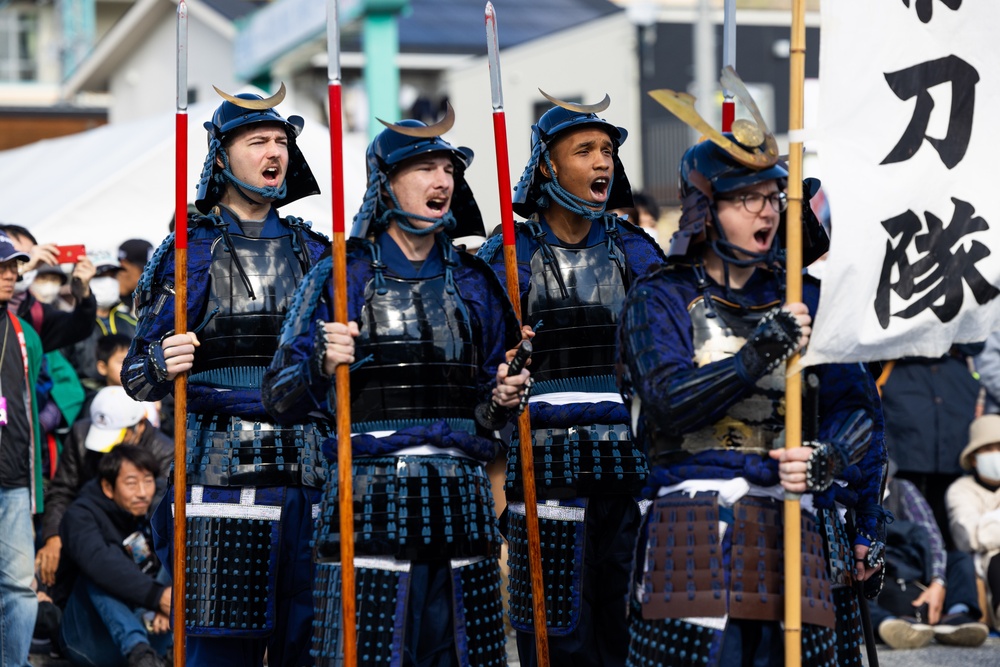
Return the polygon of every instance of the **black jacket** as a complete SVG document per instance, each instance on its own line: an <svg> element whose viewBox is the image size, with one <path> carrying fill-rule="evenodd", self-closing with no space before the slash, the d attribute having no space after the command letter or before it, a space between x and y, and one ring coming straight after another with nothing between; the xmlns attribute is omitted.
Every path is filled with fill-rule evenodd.
<svg viewBox="0 0 1000 667"><path fill-rule="evenodd" d="M41 339L44 352L50 352L73 344L88 337L95 326L97 307L95 297L91 293L86 299L82 299L72 312L64 312L49 304L39 303L29 291L18 306L17 315L29 323L38 333Z"/></svg>
<svg viewBox="0 0 1000 667"><path fill-rule="evenodd" d="M155 610L159 609L159 600L167 586L156 582L155 577L158 567L153 567L148 574L144 573L124 548L123 541L135 531L144 531L150 544L150 558L154 559L148 521L145 517L137 518L119 507L103 493L99 479L92 479L82 488L79 496L66 511L60 530L64 557L60 565L60 578L66 579L75 572L82 574L114 597L130 605Z"/></svg>
<svg viewBox="0 0 1000 667"><path fill-rule="evenodd" d="M60 455L55 475L45 493L42 527L42 542L60 533L60 524L64 514L86 482L97 477L97 467L104 454L86 449L85 442L91 423L90 419L80 419L73 424ZM174 442L147 421L145 429L137 445L150 450L160 463L160 478L165 480L174 452ZM160 487L153 504L154 508L162 495Z"/></svg>

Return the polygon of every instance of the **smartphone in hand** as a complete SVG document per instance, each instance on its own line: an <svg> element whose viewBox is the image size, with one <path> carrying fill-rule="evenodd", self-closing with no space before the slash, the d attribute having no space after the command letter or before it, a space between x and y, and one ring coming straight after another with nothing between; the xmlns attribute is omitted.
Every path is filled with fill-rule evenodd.
<svg viewBox="0 0 1000 667"><path fill-rule="evenodd" d="M75 245L57 246L57 261L58 264L77 263L80 258L86 255L85 245L80 244Z"/></svg>

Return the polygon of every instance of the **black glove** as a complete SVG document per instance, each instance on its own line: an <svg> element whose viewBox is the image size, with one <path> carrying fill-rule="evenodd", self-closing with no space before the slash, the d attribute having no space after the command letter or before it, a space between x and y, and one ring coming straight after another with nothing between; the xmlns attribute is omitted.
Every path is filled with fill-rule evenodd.
<svg viewBox="0 0 1000 667"><path fill-rule="evenodd" d="M783 309L776 309L767 314L760 322L757 328L736 355L737 371L745 380L754 382L770 372L796 352L802 331L795 316Z"/></svg>

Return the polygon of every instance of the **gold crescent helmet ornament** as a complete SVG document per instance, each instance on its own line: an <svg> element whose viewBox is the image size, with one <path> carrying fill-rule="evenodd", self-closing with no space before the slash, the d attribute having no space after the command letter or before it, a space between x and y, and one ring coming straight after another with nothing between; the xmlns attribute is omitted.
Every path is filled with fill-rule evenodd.
<svg viewBox="0 0 1000 667"><path fill-rule="evenodd" d="M225 100L239 107L251 110L264 110L272 108L282 102L286 95L286 89L283 81L278 90L273 96L263 99L246 99L231 95L225 92L213 85L214 90Z"/></svg>
<svg viewBox="0 0 1000 667"><path fill-rule="evenodd" d="M582 104L563 101L551 96L539 88L539 93L547 99L548 101L557 106L568 110L580 113L591 113L596 114L604 111L610 106L611 100L609 95L605 94L604 98L599 102L595 104Z"/></svg>
<svg viewBox="0 0 1000 667"><path fill-rule="evenodd" d="M443 135L451 129L455 122L455 112L449 101L444 118L433 125L425 126L406 126L395 123L390 123L380 119L376 119L387 128L399 134L416 138L431 138Z"/></svg>
<svg viewBox="0 0 1000 667"><path fill-rule="evenodd" d="M759 109L740 78L731 66L723 68L720 84L735 95L751 113L753 120L741 119L734 121L731 131L735 141L727 137L700 116L694 106L695 98L689 94L665 89L649 91L651 97L684 122L724 150L735 160L746 167L757 170L769 168L778 163L780 157L776 140L768 128Z"/></svg>

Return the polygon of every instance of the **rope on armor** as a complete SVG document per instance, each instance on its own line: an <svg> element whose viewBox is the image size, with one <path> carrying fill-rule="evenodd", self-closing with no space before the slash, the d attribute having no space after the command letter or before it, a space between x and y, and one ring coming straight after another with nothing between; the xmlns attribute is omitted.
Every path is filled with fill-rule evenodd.
<svg viewBox="0 0 1000 667"><path fill-rule="evenodd" d="M525 222L525 226L531 235L532 239L537 242L542 253L543 264L551 266L554 269L552 273L559 286L561 296L564 299L568 298L569 294L562 276L557 259L549 244L545 240L545 233L537 219L533 216L531 220Z"/></svg>

